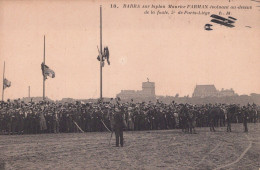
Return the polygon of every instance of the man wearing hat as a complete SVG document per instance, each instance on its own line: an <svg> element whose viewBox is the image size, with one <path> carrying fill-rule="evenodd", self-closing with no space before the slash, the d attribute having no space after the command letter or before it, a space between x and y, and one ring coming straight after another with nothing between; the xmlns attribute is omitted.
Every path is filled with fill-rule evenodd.
<svg viewBox="0 0 260 170"><path fill-rule="evenodd" d="M247 122L249 117L249 114L246 107L244 105L242 109L243 114L243 118L244 132L248 132Z"/></svg>
<svg viewBox="0 0 260 170"><path fill-rule="evenodd" d="M133 116L132 107L128 107L128 110L127 117L128 115L127 120L127 126L128 130L132 130L130 131L134 130L134 125Z"/></svg>
<svg viewBox="0 0 260 170"><path fill-rule="evenodd" d="M123 130L125 126L124 121L123 115L120 111L118 107L115 108L114 119L114 127L113 125L114 129L116 138L116 147L119 147L119 140L120 142L121 147L123 147L123 141L124 143L123 134Z"/></svg>

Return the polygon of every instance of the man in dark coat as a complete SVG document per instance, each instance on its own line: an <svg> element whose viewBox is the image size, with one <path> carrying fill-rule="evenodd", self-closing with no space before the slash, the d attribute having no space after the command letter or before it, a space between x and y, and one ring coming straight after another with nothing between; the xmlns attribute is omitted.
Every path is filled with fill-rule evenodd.
<svg viewBox="0 0 260 170"><path fill-rule="evenodd" d="M123 141L124 143L123 134L123 130L125 126L124 121L123 115L118 108L115 108L114 119L114 126L113 126L116 138L116 147L119 147L119 140L120 142L121 147L123 147Z"/></svg>
<svg viewBox="0 0 260 170"><path fill-rule="evenodd" d="M229 106L227 110L226 114L225 118L226 116L227 128L227 132L231 132L231 121L233 120L234 116L236 113L238 108L236 107L238 106L232 105L230 106Z"/></svg>
<svg viewBox="0 0 260 170"><path fill-rule="evenodd" d="M248 132L247 122L249 117L249 114L247 109L244 105L242 110L243 114L243 118L244 132Z"/></svg>

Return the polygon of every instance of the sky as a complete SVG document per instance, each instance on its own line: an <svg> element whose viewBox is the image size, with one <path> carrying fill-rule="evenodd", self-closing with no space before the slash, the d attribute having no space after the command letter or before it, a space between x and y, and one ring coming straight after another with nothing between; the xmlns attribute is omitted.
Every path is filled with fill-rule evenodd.
<svg viewBox="0 0 260 170"><path fill-rule="evenodd" d="M260 93L260 12L256 2L248 0L242 1L235 1L221 0L217 1L205 0L200 1L196 0L190 1L179 0L173 1L111 1L55 0L24 1L16 0L11 1L0 0L0 74L2 78L4 61L6 66L5 77L12 82L11 87L5 90L5 99L11 99L27 97L29 85L31 90L31 96L42 96L42 74L40 66L43 60L43 40L45 34L46 40L46 64L55 71L56 77L46 79L46 96L52 99L73 98L78 99L95 98L99 97L100 66L97 60L98 52L97 47L100 43L100 5L102 5L103 21L103 32L102 36L103 46L109 46L111 66L106 65L103 69L103 97L114 97L122 90L141 90L141 84L148 79L155 83L156 95L173 96L177 93L181 96L187 95L191 96L196 85L203 84L214 84L218 90L234 88L236 93L240 94ZM206 31L203 26L211 21L210 15L189 15L185 14L161 15L144 14L144 9L123 8L123 4L129 3L153 5L164 4L182 5L193 4L248 6L252 6L252 10L241 9L231 10L231 16L237 18L234 29L214 24L211 31ZM210 14L218 14L219 10L199 9L190 9L190 11L210 11ZM111 8L111 4L117 4L118 8Z"/></svg>

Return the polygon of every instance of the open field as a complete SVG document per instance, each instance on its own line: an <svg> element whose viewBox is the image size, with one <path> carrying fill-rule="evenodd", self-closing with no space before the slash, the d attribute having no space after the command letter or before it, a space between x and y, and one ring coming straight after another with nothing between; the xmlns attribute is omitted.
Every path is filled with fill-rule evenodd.
<svg viewBox="0 0 260 170"><path fill-rule="evenodd" d="M115 147L115 137L113 136L110 147L109 144L110 133L104 133L51 134L31 135L16 135L12 136L4 135L0 136L0 169L183 169L244 169L259 169L260 165L260 123L255 124L249 124L249 133L243 133L243 124L232 124L232 133L225 132L225 128L217 128L217 133L209 132L209 128L197 128L198 134L185 134L178 130L151 131L133 132L125 132L125 147Z"/></svg>

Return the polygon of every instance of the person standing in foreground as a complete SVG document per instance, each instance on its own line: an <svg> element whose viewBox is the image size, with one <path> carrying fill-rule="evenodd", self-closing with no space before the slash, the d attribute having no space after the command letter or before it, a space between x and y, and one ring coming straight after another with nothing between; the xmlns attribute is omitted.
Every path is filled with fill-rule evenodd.
<svg viewBox="0 0 260 170"><path fill-rule="evenodd" d="M230 106L232 107L229 107L226 113L226 117L225 115L226 119L227 125L227 132L231 132L231 121L233 118L233 114L235 113L235 109L234 106Z"/></svg>
<svg viewBox="0 0 260 170"><path fill-rule="evenodd" d="M247 122L249 115L249 114L245 106L243 106L242 110L243 108L242 112L243 110L243 122L244 128L244 132L248 132Z"/></svg>
<svg viewBox="0 0 260 170"><path fill-rule="evenodd" d="M114 130L116 138L116 147L119 147L119 140L120 142L121 147L123 147L123 141L124 143L123 134L123 130L125 125L124 124L124 120L123 115L117 107L115 108L114 119Z"/></svg>

